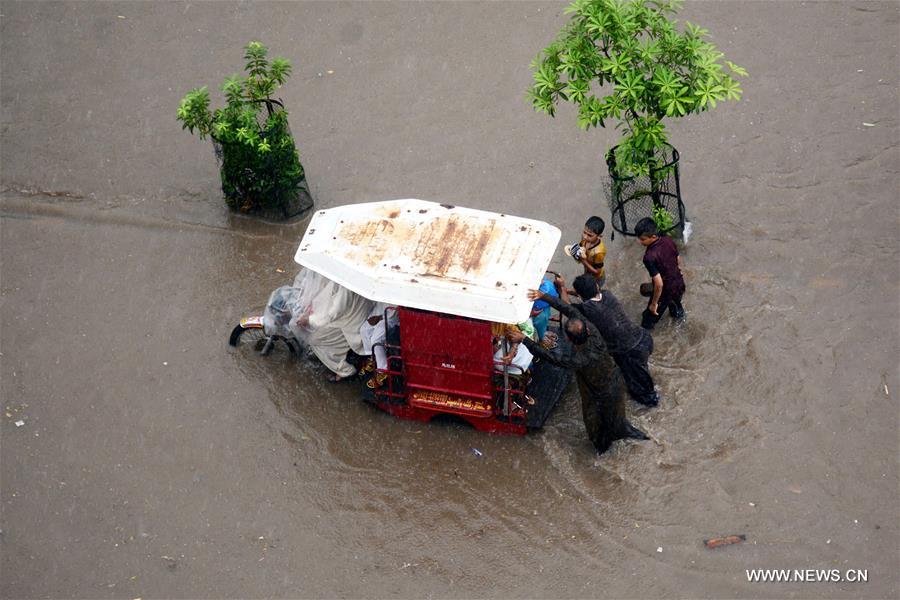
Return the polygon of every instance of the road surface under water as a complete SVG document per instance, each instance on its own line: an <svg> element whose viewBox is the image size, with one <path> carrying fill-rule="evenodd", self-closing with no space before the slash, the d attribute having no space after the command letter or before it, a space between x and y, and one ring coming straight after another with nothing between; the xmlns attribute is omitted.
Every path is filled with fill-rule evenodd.
<svg viewBox="0 0 900 600"><path fill-rule="evenodd" d="M0 597L270 597L897 597L898 583L898 163L898 4L889 2L693 2L681 16L704 25L726 56L749 70L744 100L671 125L669 136L682 153L682 188L695 234L685 247L688 321L657 327L651 369L665 399L657 410L629 403L630 418L653 437L651 442L620 442L599 458L585 436L576 389L571 387L543 430L522 438L485 435L458 426L398 421L360 402L354 385L328 385L316 365L279 354L263 359L227 347L227 335L238 318L261 308L271 290L293 279L292 257L306 224L272 225L228 214L221 199L212 149L174 121L179 98L191 87L217 85L242 65L240 45L257 38L294 62L295 73L282 92L318 208L411 196L546 220L574 242L587 215L610 216L603 200L603 151L617 140L615 130L581 132L568 106L554 120L533 112L524 98L531 60L565 22L562 3L25 3L0 2L2 133L0 383L4 413L0 427ZM609 286L638 319L641 246L607 231ZM865 583L748 583L746 569L867 569ZM708 550L704 538L744 533L745 543ZM577 272L560 248L552 267L571 276Z"/></svg>

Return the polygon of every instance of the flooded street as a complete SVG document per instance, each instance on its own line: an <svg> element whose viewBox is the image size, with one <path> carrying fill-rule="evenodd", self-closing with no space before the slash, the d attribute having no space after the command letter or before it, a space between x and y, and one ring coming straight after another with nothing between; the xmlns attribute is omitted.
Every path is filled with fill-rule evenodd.
<svg viewBox="0 0 900 600"><path fill-rule="evenodd" d="M606 218L604 151L619 139L616 130L580 131L573 108L564 106L555 119L533 112L526 98L531 61L566 21L563 3L533 2L214 2L10 2L0 1L0 184L0 598L377 598L888 598L900 596L900 366L900 144L898 97L900 6L895 2L689 2L679 16L708 28L722 53L749 71L742 101L670 125L670 139L681 153L681 189L695 233L684 249L687 322L657 326L651 371L664 398L656 410L628 401L629 419L652 436L652 442L619 442L599 458L585 435L577 389L572 385L543 429L525 437L493 436L456 426L397 420L361 402L355 384L328 385L316 364L283 354L262 358L227 346L228 333L242 316L261 310L272 289L290 282L305 221L278 226L231 215L225 208L211 144L182 130L175 117L180 98L191 88L208 84L219 107L221 79L242 69L242 45L256 38L294 63L294 74L281 93L318 208L399 198L420 198L548 221L572 243L591 213ZM607 228L609 287L639 320L642 247ZM865 569L867 583L749 583L746 569ZM745 543L709 550L702 540L730 534L746 534ZM571 277L578 272L559 246L551 267Z"/></svg>

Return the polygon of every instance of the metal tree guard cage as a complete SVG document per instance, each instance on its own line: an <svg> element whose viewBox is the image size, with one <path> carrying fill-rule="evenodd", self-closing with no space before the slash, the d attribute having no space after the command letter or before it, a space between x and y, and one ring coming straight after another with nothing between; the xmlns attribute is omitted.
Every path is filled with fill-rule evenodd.
<svg viewBox="0 0 900 600"><path fill-rule="evenodd" d="M229 208L237 212L256 215L270 220L285 220L300 214L312 207L313 202L302 166L294 157L295 149L291 132L286 120L273 120L273 116L285 109L279 100L262 100L267 110L256 115L261 138L273 141L287 137L293 142L287 148L272 143L273 149L264 156L242 142L224 142L213 137L212 141L220 172L223 192ZM299 176L287 177L284 173L296 163L300 168Z"/></svg>
<svg viewBox="0 0 900 600"><path fill-rule="evenodd" d="M624 235L635 236L634 228L638 221L646 217L652 217L654 207L661 207L671 216L672 226L659 233L669 233L683 229L686 221L686 214L680 191L679 170L679 153L673 146L666 144L657 150L651 162L652 165L647 175L624 176L617 173L615 156L619 146L612 148L608 154L607 161L610 180L606 193L614 230Z"/></svg>

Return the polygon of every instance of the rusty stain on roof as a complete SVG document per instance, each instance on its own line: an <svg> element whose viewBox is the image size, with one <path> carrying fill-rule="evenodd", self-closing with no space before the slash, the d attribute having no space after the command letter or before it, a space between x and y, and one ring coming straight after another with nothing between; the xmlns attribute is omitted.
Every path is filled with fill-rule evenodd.
<svg viewBox="0 0 900 600"><path fill-rule="evenodd" d="M353 259L372 267L380 263L389 252L397 237L397 232L406 235L409 229L400 222L382 218L382 219L348 223L340 227L338 236L348 244L348 251L353 249Z"/></svg>
<svg viewBox="0 0 900 600"><path fill-rule="evenodd" d="M395 205L388 205L377 208L376 214L379 216L385 217L389 219L395 219L400 216L401 212L401 208Z"/></svg>
<svg viewBox="0 0 900 600"><path fill-rule="evenodd" d="M457 214L434 220L428 230L422 231L413 254L414 261L420 273L430 276L460 280L464 278L478 277L488 257L495 254L496 246L504 237L505 231L497 226L496 221L490 220L481 225L461 218Z"/></svg>
<svg viewBox="0 0 900 600"><path fill-rule="evenodd" d="M382 214L388 217L345 223L338 228L337 237L348 246L346 257L373 268L387 259L403 256L412 259L411 274L459 281L477 279L485 265L499 261L506 262L511 266L517 256L504 253L510 233L493 219L478 223L457 214L442 216L415 226L402 219L393 218L400 211L395 208ZM392 270L400 270L399 265L393 264Z"/></svg>

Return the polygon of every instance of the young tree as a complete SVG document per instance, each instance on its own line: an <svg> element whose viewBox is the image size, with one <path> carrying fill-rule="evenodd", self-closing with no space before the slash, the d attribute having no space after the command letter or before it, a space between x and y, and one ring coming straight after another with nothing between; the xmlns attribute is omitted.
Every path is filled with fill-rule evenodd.
<svg viewBox="0 0 900 600"><path fill-rule="evenodd" d="M257 40L245 45L246 77L234 75L225 79L222 89L226 98L226 107L211 112L209 92L206 86L190 90L181 101L176 118L192 133L196 130L203 140L207 135L213 139L221 165L222 188L229 206L236 211L287 215L302 193L306 194L304 173L282 104L271 97L291 74L291 65L286 58L267 59L268 49Z"/></svg>
<svg viewBox="0 0 900 600"><path fill-rule="evenodd" d="M534 109L554 116L559 100L572 102L578 106L578 123L582 128L603 127L611 121L624 132L610 163L620 176L650 175L653 170L655 158L668 141L663 119L702 112L715 107L720 100L739 100L742 93L737 77L748 75L744 69L728 61L708 40L707 30L686 22L681 31L676 20L668 18L680 9L682 0L575 0L565 11L572 17L554 42L545 48L531 64L535 83L528 91Z"/></svg>

